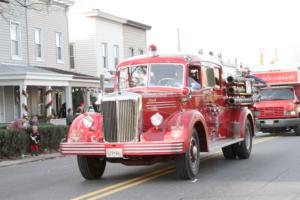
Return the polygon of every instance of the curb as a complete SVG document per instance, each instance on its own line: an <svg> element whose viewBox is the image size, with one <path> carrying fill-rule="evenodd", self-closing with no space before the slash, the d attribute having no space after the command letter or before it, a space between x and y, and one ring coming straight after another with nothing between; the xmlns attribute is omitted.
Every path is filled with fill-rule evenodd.
<svg viewBox="0 0 300 200"><path fill-rule="evenodd" d="M2 167L6 167L14 165L20 165L22 164L34 162L47 160L52 159L59 157L65 157L59 153L54 153L52 154L40 154L39 156L33 157L22 158L17 160L10 160L0 161L0 168Z"/></svg>

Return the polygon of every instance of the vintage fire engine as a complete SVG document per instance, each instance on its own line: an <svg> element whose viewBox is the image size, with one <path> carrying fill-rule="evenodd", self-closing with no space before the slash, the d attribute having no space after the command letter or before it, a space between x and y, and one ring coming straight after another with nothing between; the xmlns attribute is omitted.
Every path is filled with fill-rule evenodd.
<svg viewBox="0 0 300 200"><path fill-rule="evenodd" d="M121 62L117 67L115 86L115 92L101 97L101 113L85 113L76 118L70 127L66 142L61 143L61 154L66 155L77 155L78 166L83 177L87 179L96 179L102 176L107 162L122 163L126 165L146 165L166 161L175 160L177 175L184 179L193 179L199 172L200 152L210 152L221 148L226 159L246 159L250 156L252 145L252 137L255 131L255 121L249 108L253 103L250 81L244 78L229 77L227 81L222 78L222 64L212 58L203 58L198 55L157 55L155 45L150 45L148 56L138 56Z"/></svg>
<svg viewBox="0 0 300 200"><path fill-rule="evenodd" d="M293 69L289 70L273 70L257 72L253 72L255 76L263 79L272 87L268 87L261 90L260 95L260 101L255 104L253 108L255 112L256 118L256 122L257 128L261 131L275 132L288 130L293 128L295 135L300 136L300 88L299 81L298 68L294 67Z"/></svg>

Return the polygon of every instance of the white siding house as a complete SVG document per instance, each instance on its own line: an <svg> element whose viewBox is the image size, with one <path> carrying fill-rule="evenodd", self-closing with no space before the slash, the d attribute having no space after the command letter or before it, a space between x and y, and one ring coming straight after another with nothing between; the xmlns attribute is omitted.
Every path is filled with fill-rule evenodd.
<svg viewBox="0 0 300 200"><path fill-rule="evenodd" d="M108 74L107 72L115 71L116 64L128 56L126 53L127 49L131 46L138 51L146 53L146 30L150 30L150 26L135 22L109 14L100 11L97 9L90 12L69 12L69 22L70 42L74 47L74 69L76 72L83 73L99 77L102 74ZM81 23L81 27L77 25Z"/></svg>

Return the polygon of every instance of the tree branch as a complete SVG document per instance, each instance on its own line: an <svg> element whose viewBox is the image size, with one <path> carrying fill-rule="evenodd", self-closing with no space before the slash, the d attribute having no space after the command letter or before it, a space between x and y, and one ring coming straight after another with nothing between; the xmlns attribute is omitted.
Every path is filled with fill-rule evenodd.
<svg viewBox="0 0 300 200"><path fill-rule="evenodd" d="M8 5L9 1L10 0L0 0L0 3L7 3Z"/></svg>

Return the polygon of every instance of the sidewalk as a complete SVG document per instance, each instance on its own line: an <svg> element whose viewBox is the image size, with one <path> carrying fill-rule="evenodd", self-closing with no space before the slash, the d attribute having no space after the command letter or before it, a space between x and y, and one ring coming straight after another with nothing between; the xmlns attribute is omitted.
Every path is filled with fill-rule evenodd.
<svg viewBox="0 0 300 200"><path fill-rule="evenodd" d="M64 156L59 153L52 153L48 154L41 154L38 156L30 156L30 155L23 158L18 159L14 160L8 160L0 161L0 168L14 165L19 165L21 164L33 162L45 160L52 159L59 157L63 157Z"/></svg>

